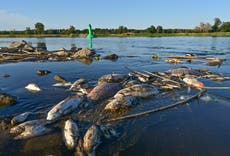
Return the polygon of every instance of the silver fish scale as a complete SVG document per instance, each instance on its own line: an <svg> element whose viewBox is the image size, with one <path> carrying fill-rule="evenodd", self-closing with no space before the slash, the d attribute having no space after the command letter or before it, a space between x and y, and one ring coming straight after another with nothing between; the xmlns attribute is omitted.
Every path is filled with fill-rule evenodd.
<svg viewBox="0 0 230 156"><path fill-rule="evenodd" d="M108 98L113 96L116 93L122 88L120 84L116 83L103 83L98 85L86 96L90 99L94 101L99 101L104 100Z"/></svg>

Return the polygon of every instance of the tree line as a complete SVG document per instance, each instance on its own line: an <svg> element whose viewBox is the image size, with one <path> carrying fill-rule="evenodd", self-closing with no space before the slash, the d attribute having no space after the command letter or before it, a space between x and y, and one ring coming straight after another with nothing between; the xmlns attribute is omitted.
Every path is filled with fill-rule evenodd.
<svg viewBox="0 0 230 156"><path fill-rule="evenodd" d="M115 29L101 28L96 28L93 30L94 34L102 34L106 35L113 34L134 34L143 33L147 34L162 33L194 33L215 32L230 32L230 22L222 22L219 18L215 18L212 26L210 23L200 22L200 25L195 27L194 29L163 29L163 27L159 25L155 27L156 26L152 25L149 27L145 29L129 29L125 26L119 26L119 27ZM36 35L46 34L63 35L74 36L80 34L86 34L88 33L88 29L82 29L84 30L76 29L72 24L69 28L65 29L45 29L45 25L43 23L39 22L35 24L33 29L29 28L31 27L26 27L26 29L22 31L13 30L9 31L0 31L0 35L20 35L24 34L27 35L31 35L38 34Z"/></svg>

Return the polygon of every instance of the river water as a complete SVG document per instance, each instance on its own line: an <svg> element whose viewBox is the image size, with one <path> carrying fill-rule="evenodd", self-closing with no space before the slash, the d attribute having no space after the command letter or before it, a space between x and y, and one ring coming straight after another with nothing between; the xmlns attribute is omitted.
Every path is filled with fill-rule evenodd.
<svg viewBox="0 0 230 156"><path fill-rule="evenodd" d="M22 113L26 111L37 112L45 112L70 94L66 88L60 88L52 86L55 82L52 77L57 73L72 83L79 78L86 78L91 84L95 84L98 78L103 75L111 73L122 73L127 74L129 71L123 67L127 66L140 71L165 71L174 68L184 66L190 67L194 69L206 68L214 72L222 73L226 76L230 76L230 38L226 37L163 37L149 38L141 37L133 38L97 38L93 39L93 47L97 53L104 56L115 52L120 58L116 61L102 60L90 62L80 62L76 61L60 62L32 62L10 63L0 64L0 75L7 74L12 75L8 78L0 77L0 91L16 96L18 99L18 103L8 106L0 107L0 117ZM230 108L230 90L208 90L204 96L212 98L208 102L201 99L192 101L185 105L176 108L139 118L131 119L127 121L118 122L119 127L118 130L122 137L102 143L97 150L97 155L131 155L135 156L144 155L148 156L155 155L163 156L204 155L220 155L224 156L230 155L230 124L229 120ZM60 135L61 127L56 132L48 135L21 141L14 141L10 136L4 135L6 132L0 132L0 155L71 155L74 151L67 151ZM17 41L24 40L36 47L45 44L48 50L56 50L63 47L69 50L72 46L83 47L88 47L88 40L83 38L0 38L0 47L8 46L13 41ZM220 66L208 66L203 62L198 60L175 65L164 62L165 57L176 55L184 55L190 53L200 56L211 56L228 59ZM24 87L31 82L39 84L42 89L39 93L30 93ZM230 86L230 81L225 81L221 82L206 80L200 80L207 86ZM52 73L46 76L40 77L36 75L36 71L42 69L50 70ZM150 101L147 106L151 109L151 105L157 105L157 100ZM153 54L158 54L160 59L156 60L151 59ZM44 145L44 142L49 142L50 145ZM165 102L170 105L170 100ZM142 110L142 107L134 109Z"/></svg>

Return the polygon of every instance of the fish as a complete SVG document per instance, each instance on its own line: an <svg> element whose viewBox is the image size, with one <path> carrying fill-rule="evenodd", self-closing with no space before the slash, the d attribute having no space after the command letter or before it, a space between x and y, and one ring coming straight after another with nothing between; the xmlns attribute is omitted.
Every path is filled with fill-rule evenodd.
<svg viewBox="0 0 230 156"><path fill-rule="evenodd" d="M177 69L172 69L165 72L169 74L172 76L176 76L180 77L181 76L188 75L203 76L204 74L205 73L198 72L198 71L187 68L175 68Z"/></svg>
<svg viewBox="0 0 230 156"><path fill-rule="evenodd" d="M80 91L78 90L85 88L83 89L88 88L89 88L89 85L87 80L80 78L82 79L79 79L72 84L69 89L69 90L74 91Z"/></svg>
<svg viewBox="0 0 230 156"><path fill-rule="evenodd" d="M102 83L93 88L91 92L87 94L87 98L93 101L101 101L111 97L115 94L122 88L120 84L116 83L109 83L103 82L105 83Z"/></svg>
<svg viewBox="0 0 230 156"><path fill-rule="evenodd" d="M37 92L41 91L40 87L36 84L35 83L32 83L28 84L25 88L30 91L33 92Z"/></svg>
<svg viewBox="0 0 230 156"><path fill-rule="evenodd" d="M72 85L72 83L71 82L63 83L60 82L58 83L53 84L54 87L68 87Z"/></svg>
<svg viewBox="0 0 230 156"><path fill-rule="evenodd" d="M192 87L199 88L203 88L204 86L204 84L196 79L192 77L185 77L183 80L186 84Z"/></svg>
<svg viewBox="0 0 230 156"><path fill-rule="evenodd" d="M72 149L76 147L80 134L79 136L79 129L77 125L73 120L69 119L70 120L65 121L64 128L64 139L66 146L70 149Z"/></svg>
<svg viewBox="0 0 230 156"><path fill-rule="evenodd" d="M18 115L12 118L14 119L11 120L11 124L14 125L24 122L28 117L28 116L32 114L31 112L25 112L23 113Z"/></svg>
<svg viewBox="0 0 230 156"><path fill-rule="evenodd" d="M25 132L23 132L14 138L15 139L27 139L33 137L39 136L47 133L50 132L50 129L47 128L43 125L30 125L32 126L27 126L25 130L23 131Z"/></svg>
<svg viewBox="0 0 230 156"><path fill-rule="evenodd" d="M101 131L99 126L94 124L94 125L91 126L86 132L83 139L84 141L83 140L83 145L84 151L89 155L93 155L91 156L95 155L95 151L98 146L102 143L101 135Z"/></svg>
<svg viewBox="0 0 230 156"><path fill-rule="evenodd" d="M33 120L24 122L10 129L10 133L14 135L16 135L15 139L23 139L36 136L41 135L49 131L50 130L45 127L46 123L46 120L42 119L38 119L40 120Z"/></svg>
<svg viewBox="0 0 230 156"><path fill-rule="evenodd" d="M137 85L133 85L133 86L122 89L115 94L114 97L115 98L119 97L120 96L134 96L138 97L145 98L158 94L159 92L157 88L155 86L147 84L135 84Z"/></svg>
<svg viewBox="0 0 230 156"><path fill-rule="evenodd" d="M80 104L82 103L83 99L83 97L74 97L70 98L70 97L63 100L56 105L48 112L46 120L50 121L48 122L53 122L57 120L58 118L71 112L77 109Z"/></svg>
<svg viewBox="0 0 230 156"><path fill-rule="evenodd" d="M130 76L123 74L118 74L112 73L114 74L109 74L105 75L98 79L98 84L105 83L103 82L112 83L121 83L122 82Z"/></svg>
<svg viewBox="0 0 230 156"><path fill-rule="evenodd" d="M104 110L109 111L116 111L122 109L126 109L135 105L139 102L138 101L137 97L133 96L126 95L128 96L119 96L115 98L105 106Z"/></svg>

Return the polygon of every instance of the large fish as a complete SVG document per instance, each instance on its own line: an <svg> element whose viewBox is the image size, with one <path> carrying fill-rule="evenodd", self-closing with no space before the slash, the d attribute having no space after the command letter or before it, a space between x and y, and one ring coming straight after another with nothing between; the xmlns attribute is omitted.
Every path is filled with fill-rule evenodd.
<svg viewBox="0 0 230 156"><path fill-rule="evenodd" d="M167 71L166 73L167 73L173 76L178 76L178 77L186 75L202 76L204 75L204 74L198 71L187 68L175 68L177 69L172 69Z"/></svg>
<svg viewBox="0 0 230 156"><path fill-rule="evenodd" d="M32 121L28 121L20 124L10 129L10 133L16 135L15 139L24 139L28 138L42 135L50 131L51 130L45 127L46 121L44 120L30 120Z"/></svg>
<svg viewBox="0 0 230 156"><path fill-rule="evenodd" d="M67 98L64 100L63 100L56 105L48 112L47 117L46 119L50 122L56 121L59 117L67 114L75 110L76 110L83 100L83 97L76 97L72 98Z"/></svg>
<svg viewBox="0 0 230 156"><path fill-rule="evenodd" d="M122 88L120 84L116 83L102 83L100 84L95 87L94 88L87 96L90 100L97 101L105 100L106 99L111 97L118 91Z"/></svg>
<svg viewBox="0 0 230 156"><path fill-rule="evenodd" d="M93 156L95 155L95 151L98 146L102 143L101 136L101 131L99 126L97 125L93 125L86 131L83 141L84 139L83 145L84 151L89 154L87 155Z"/></svg>
<svg viewBox="0 0 230 156"><path fill-rule="evenodd" d="M116 111L122 109L126 109L135 105L139 102L138 101L137 97L133 96L129 96L129 95L127 96L119 96L116 98L115 98L110 102L106 105L104 109L107 111Z"/></svg>
<svg viewBox="0 0 230 156"><path fill-rule="evenodd" d="M79 129L77 125L73 120L70 119L66 121L64 125L64 139L66 146L70 149L76 148L75 147L78 141L79 137Z"/></svg>
<svg viewBox="0 0 230 156"><path fill-rule="evenodd" d="M114 98L116 98L120 96L133 96L145 98L158 94L159 92L157 88L155 86L147 84L137 84L130 87L126 88L125 88L117 92L114 96Z"/></svg>

